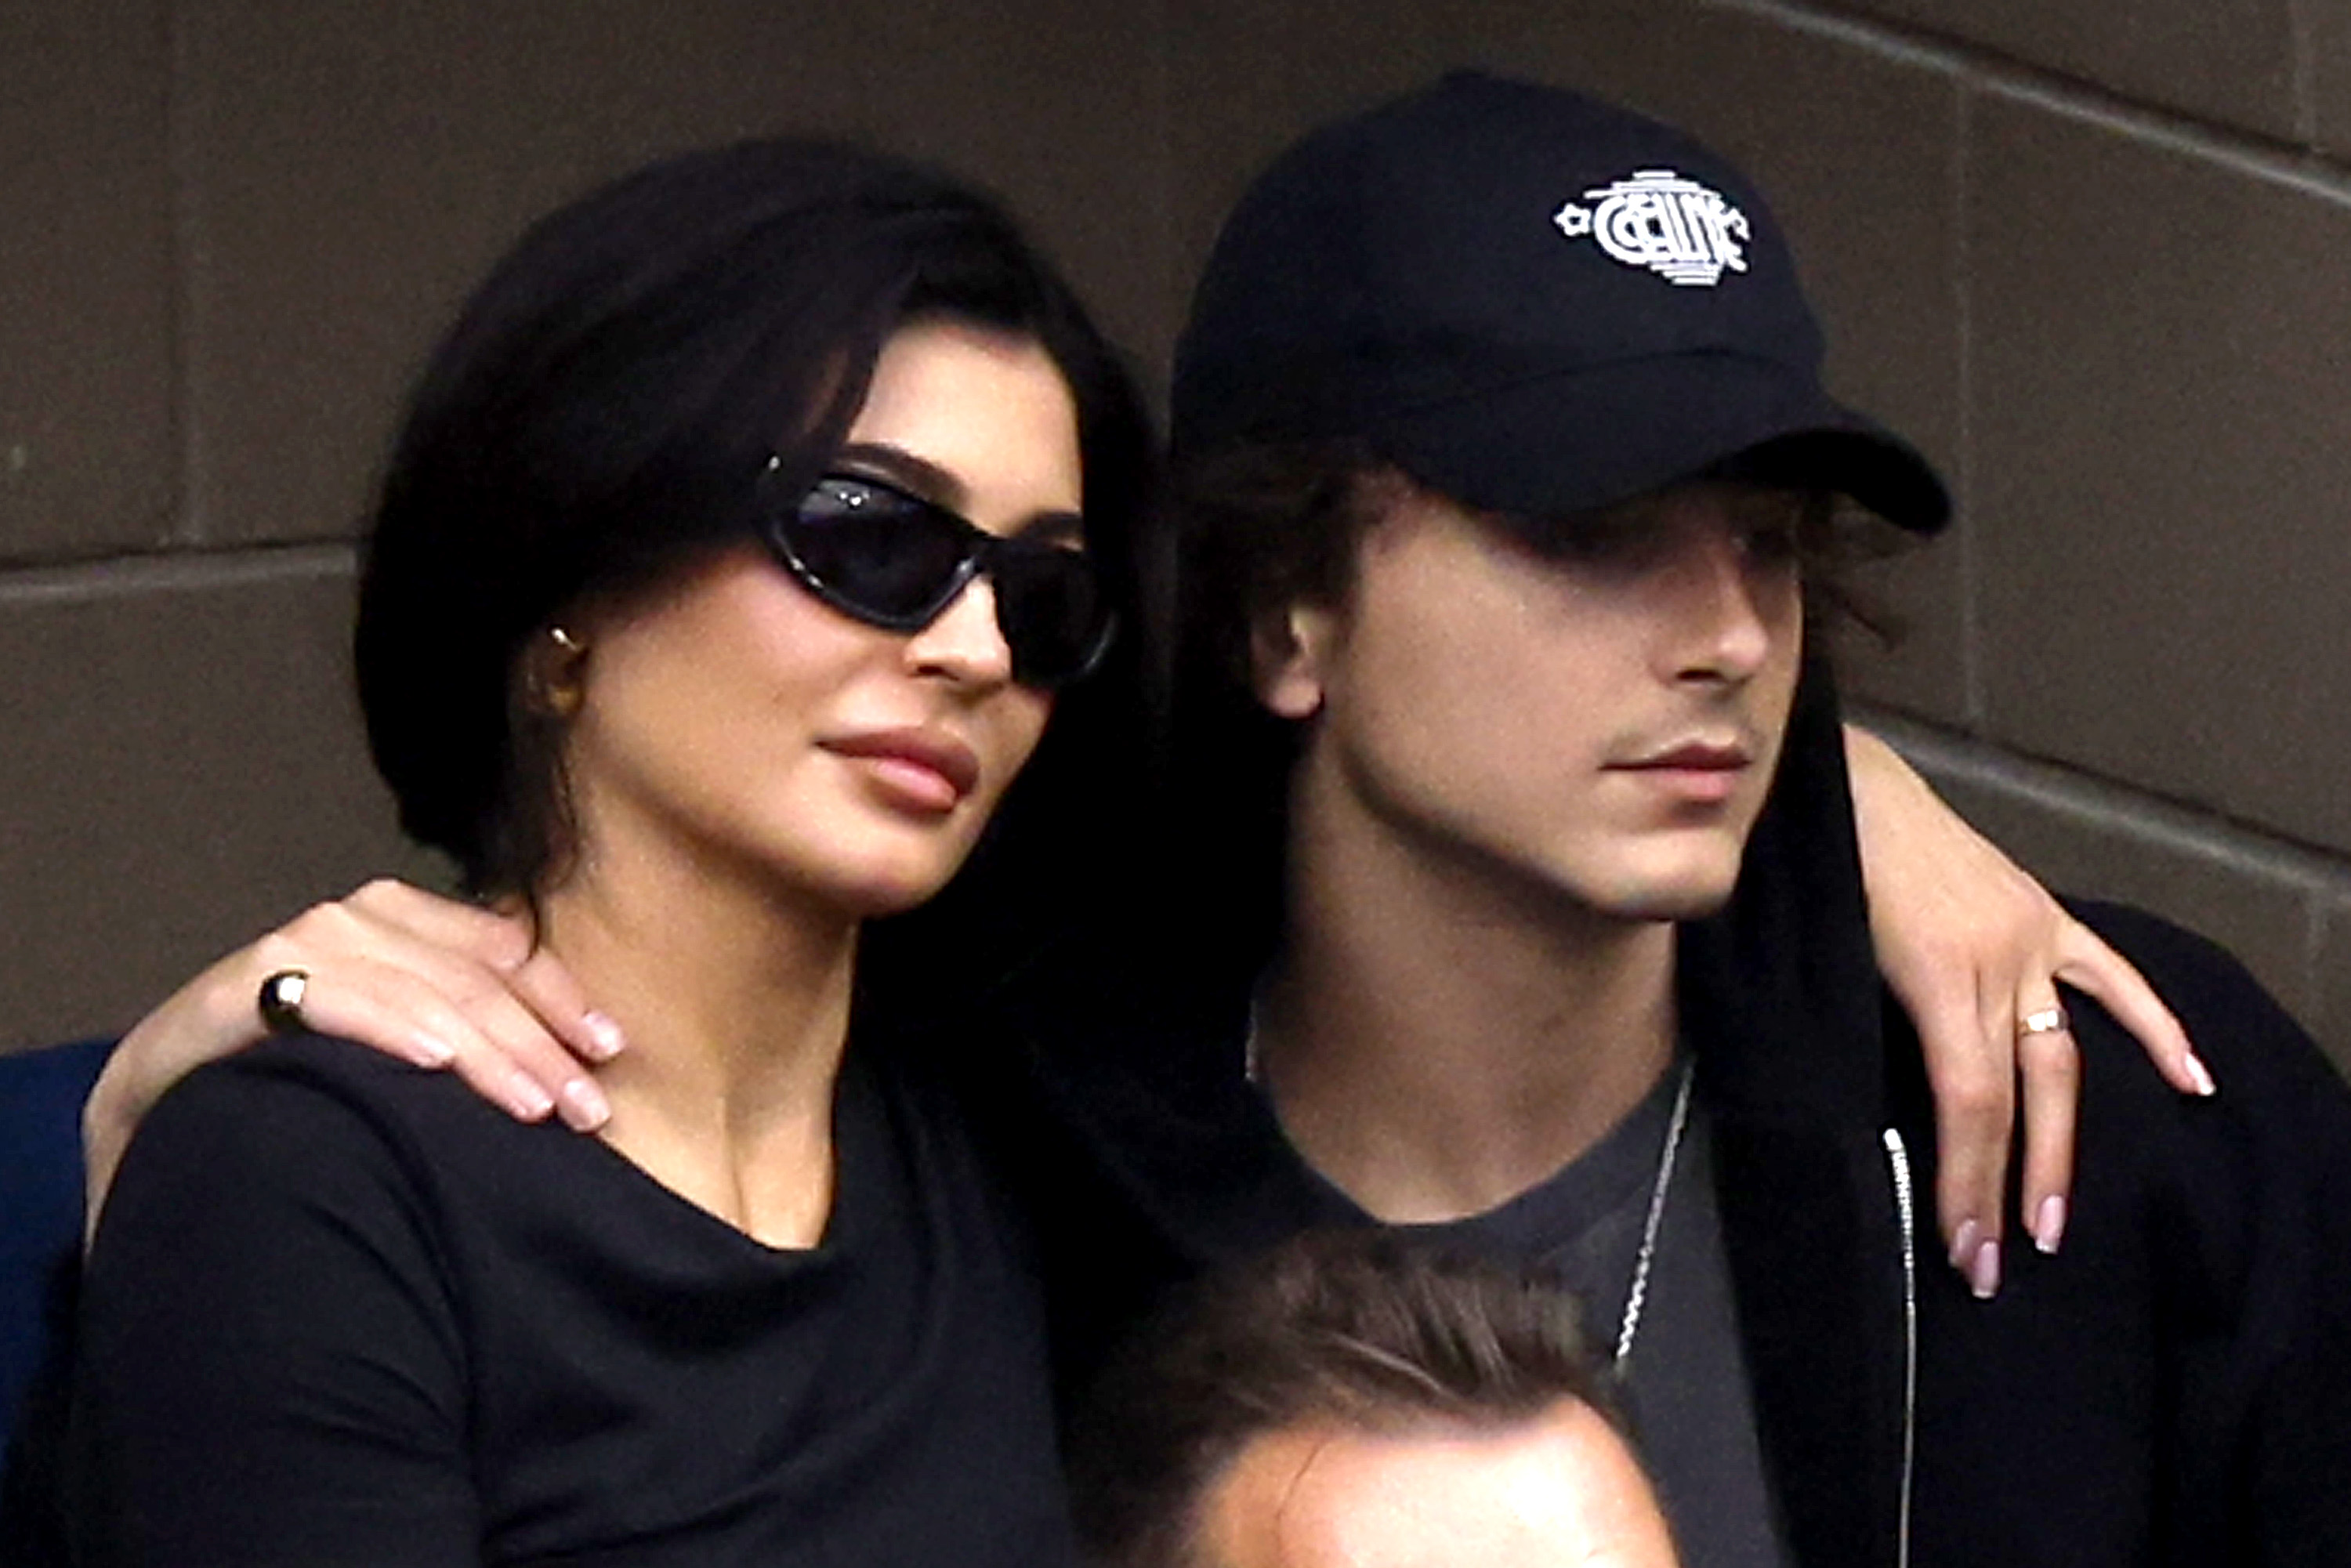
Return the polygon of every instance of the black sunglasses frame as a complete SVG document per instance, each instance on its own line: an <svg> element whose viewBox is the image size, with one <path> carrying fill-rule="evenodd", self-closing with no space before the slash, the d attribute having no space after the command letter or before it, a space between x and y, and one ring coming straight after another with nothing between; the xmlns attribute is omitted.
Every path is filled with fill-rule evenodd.
<svg viewBox="0 0 2351 1568"><path fill-rule="evenodd" d="M1082 573L1098 603L1102 593L1092 562L1080 550L988 533L955 511L868 473L825 473L790 505L769 509L761 526L762 541L796 582L826 605L861 622L907 634L935 622L980 576L988 576L997 590L996 621L1013 659L1015 679L1048 691L1079 681L1097 668L1115 637L1118 619L1106 606L1100 611L1096 626L1072 644L1081 650L1072 668L1036 670L1034 648L1021 626L1020 607L1015 603L1022 564L1044 564L1057 571ZM873 605L850 586L829 577L810 561L794 537L797 529L828 527L807 517L810 503L825 486L852 485L883 494L927 526L951 531L959 548L952 568L914 608L902 611Z"/></svg>

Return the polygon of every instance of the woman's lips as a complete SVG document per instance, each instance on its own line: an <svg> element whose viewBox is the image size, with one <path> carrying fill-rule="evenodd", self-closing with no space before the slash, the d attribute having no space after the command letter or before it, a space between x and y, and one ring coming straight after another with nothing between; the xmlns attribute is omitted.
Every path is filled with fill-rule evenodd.
<svg viewBox="0 0 2351 1568"><path fill-rule="evenodd" d="M981 764L970 746L938 731L917 727L901 727L862 732L824 741L822 748L863 765L864 773L894 803L920 811L941 815L952 811L978 783Z"/></svg>

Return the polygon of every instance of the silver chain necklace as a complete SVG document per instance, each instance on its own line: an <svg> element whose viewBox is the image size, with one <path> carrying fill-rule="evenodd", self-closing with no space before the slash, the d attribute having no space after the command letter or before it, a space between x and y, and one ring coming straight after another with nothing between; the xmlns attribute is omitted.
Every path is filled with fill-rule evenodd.
<svg viewBox="0 0 2351 1568"><path fill-rule="evenodd" d="M1640 1322L1663 1216L1686 1124L1694 1075L1694 1063L1685 1062L1652 1189L1626 1301L1621 1317L1613 1361L1621 1369L1628 1360Z"/></svg>
<svg viewBox="0 0 2351 1568"><path fill-rule="evenodd" d="M1664 1213L1686 1126L1694 1075L1694 1061L1687 1061L1683 1067L1649 1199L1625 1304L1622 1312L1612 1362L1621 1368L1628 1360L1640 1325ZM1264 1092L1257 1009L1252 1000L1244 1042L1243 1074L1246 1082Z"/></svg>

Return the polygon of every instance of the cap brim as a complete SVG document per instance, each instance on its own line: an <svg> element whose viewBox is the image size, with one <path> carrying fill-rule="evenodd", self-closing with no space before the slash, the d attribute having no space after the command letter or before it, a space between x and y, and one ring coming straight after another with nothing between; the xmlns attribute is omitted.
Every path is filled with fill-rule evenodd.
<svg viewBox="0 0 2351 1568"><path fill-rule="evenodd" d="M1951 514L1948 491L1930 464L1907 442L1823 395L1815 382L1765 361L1721 354L1686 354L1621 362L1566 374L1540 376L1394 413L1377 422L1373 434L1387 456L1424 483L1472 506L1502 512L1562 513L1598 507L1703 474L1737 459L1753 478L1833 489L1905 529L1928 534L1941 528Z"/></svg>

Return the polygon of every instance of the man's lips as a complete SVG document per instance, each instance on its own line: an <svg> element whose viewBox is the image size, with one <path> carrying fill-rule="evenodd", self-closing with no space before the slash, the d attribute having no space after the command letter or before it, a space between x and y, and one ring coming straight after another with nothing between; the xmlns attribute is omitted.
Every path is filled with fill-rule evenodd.
<svg viewBox="0 0 2351 1568"><path fill-rule="evenodd" d="M1684 741L1627 760L1610 764L1613 769L1630 771L1668 771L1726 772L1740 770L1752 764L1752 749L1740 742Z"/></svg>
<svg viewBox="0 0 2351 1568"><path fill-rule="evenodd" d="M913 726L860 732L822 741L822 747L833 754L874 764L876 773L918 804L947 810L971 792L979 780L980 764L977 753L967 744L939 731Z"/></svg>
<svg viewBox="0 0 2351 1568"><path fill-rule="evenodd" d="M1623 773L1663 792L1667 798L1696 805L1719 805L1733 797L1755 758L1752 749L1740 741L1681 740L1608 766L1608 771Z"/></svg>

